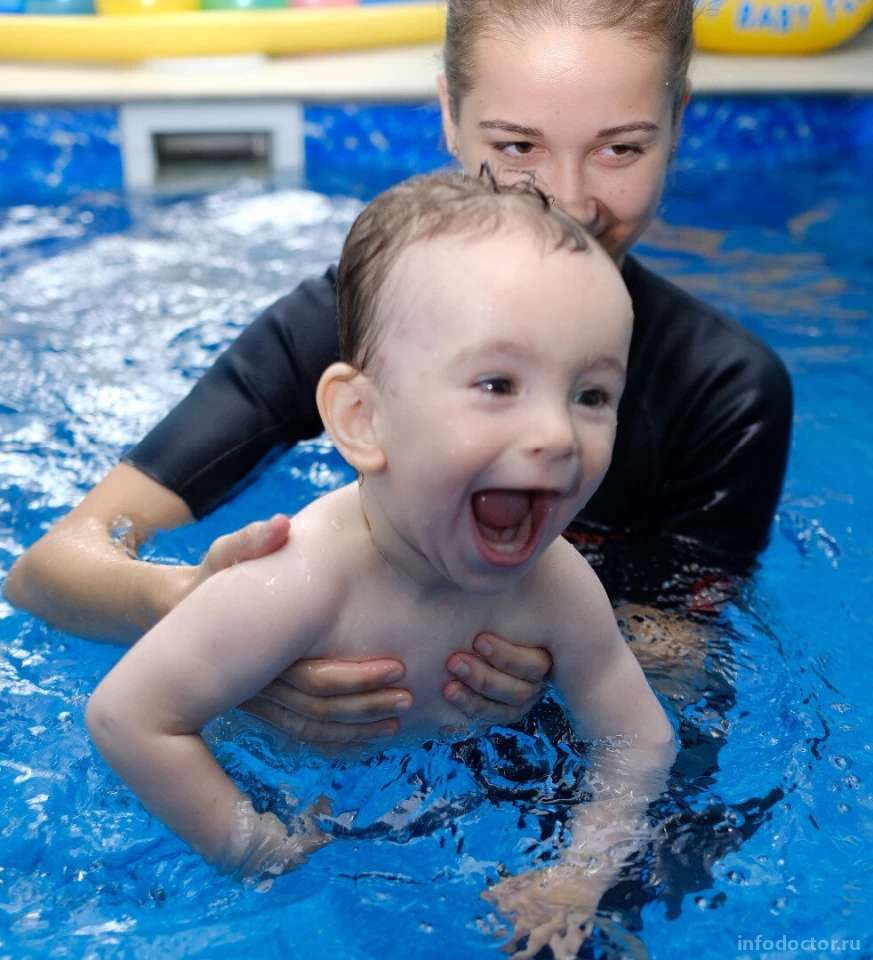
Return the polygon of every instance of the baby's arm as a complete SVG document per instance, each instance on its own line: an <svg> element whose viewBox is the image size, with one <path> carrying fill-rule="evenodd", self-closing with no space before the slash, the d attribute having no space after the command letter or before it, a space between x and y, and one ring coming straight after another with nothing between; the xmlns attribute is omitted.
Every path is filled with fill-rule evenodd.
<svg viewBox="0 0 873 960"><path fill-rule="evenodd" d="M152 629L121 660L94 692L85 714L89 732L105 760L139 797L148 810L206 859L224 870L241 873L284 872L304 860L307 849L322 844L291 836L275 815L257 815L246 798L219 766L199 734L205 722L259 692L291 662L308 654L315 638L330 625L326 611L337 604L328 579L316 577L303 588L306 572L301 550L292 544L271 556L231 568L209 579Z"/></svg>
<svg viewBox="0 0 873 960"><path fill-rule="evenodd" d="M574 956L585 934L579 929L596 910L601 896L610 887L623 863L651 837L645 818L647 807L662 791L677 751L672 727L617 626L608 598L590 566L567 544L559 540L547 560L547 603L542 610L554 637L548 646L554 662L554 683L570 713L576 734L593 744L585 785L592 798L573 809L572 843L556 865L501 881L486 896L514 918L513 945L527 935L527 947L516 956L533 956L548 942L556 956Z"/></svg>

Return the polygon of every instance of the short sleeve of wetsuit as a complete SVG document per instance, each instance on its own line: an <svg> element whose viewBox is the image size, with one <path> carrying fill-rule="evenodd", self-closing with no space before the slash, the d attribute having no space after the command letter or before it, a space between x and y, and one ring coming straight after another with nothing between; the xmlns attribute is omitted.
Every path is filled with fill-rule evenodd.
<svg viewBox="0 0 873 960"><path fill-rule="evenodd" d="M338 334L336 316L336 269L332 266L323 277L309 280L264 311L217 360L186 397L149 434L125 455L122 459L180 496L197 518L202 517L242 481L273 448L317 436L323 428L314 399L320 374L338 358Z"/></svg>

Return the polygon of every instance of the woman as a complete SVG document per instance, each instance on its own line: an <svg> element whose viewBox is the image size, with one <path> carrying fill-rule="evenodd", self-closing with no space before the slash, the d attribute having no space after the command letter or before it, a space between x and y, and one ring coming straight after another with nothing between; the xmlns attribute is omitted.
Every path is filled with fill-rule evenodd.
<svg viewBox="0 0 873 960"><path fill-rule="evenodd" d="M693 0L449 0L444 75L439 81L443 124L448 147L466 170L475 173L485 159L502 180L534 177L555 202L587 226L621 267L634 303L636 322L612 468L579 521L649 543L684 537L729 561L749 562L764 547L782 483L790 435L791 386L780 360L753 335L644 268L626 254L655 215L689 95L686 74L692 46ZM305 283L255 321L179 405L78 506L15 564L6 583L8 598L66 631L130 643L211 573L235 561L270 553L288 538L288 518L279 517L218 540L198 568L161 566L138 561L130 554L158 528L171 528L205 514L273 448L321 433L313 392L321 371L337 357L334 270ZM342 741L392 734L410 701L406 691L385 685L402 679L403 664L382 660L361 664L302 662L293 666L248 708L303 738ZM513 720L537 694L550 663L544 653L515 648L506 639L487 637L458 638L459 652L446 665L457 679L446 685L446 695L470 714L497 721ZM686 635L683 619L625 606L616 612L626 624L644 618L648 638ZM130 542L120 546L111 535L118 516L131 520Z"/></svg>

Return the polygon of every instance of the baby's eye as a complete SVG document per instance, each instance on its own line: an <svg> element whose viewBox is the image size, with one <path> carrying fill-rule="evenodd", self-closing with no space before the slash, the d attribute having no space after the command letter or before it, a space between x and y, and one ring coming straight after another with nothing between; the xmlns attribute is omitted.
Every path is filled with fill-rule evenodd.
<svg viewBox="0 0 873 960"><path fill-rule="evenodd" d="M512 395L515 391L515 386L512 380L506 377L487 377L477 381L476 385L481 391L497 395Z"/></svg>
<svg viewBox="0 0 873 960"><path fill-rule="evenodd" d="M598 387L592 387L581 390L574 398L574 403L588 408L597 409L608 405L611 399L610 395L604 390Z"/></svg>

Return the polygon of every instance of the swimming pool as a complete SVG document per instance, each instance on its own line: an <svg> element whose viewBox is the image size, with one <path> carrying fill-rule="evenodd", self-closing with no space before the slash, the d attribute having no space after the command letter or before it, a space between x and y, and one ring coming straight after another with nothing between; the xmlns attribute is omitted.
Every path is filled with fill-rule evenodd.
<svg viewBox="0 0 873 960"><path fill-rule="evenodd" d="M588 956L675 958L873 956L873 880L870 876L873 636L873 512L867 500L873 487L873 206L870 153L860 147L822 165L814 151L786 169L774 163L686 164L640 254L649 264L737 317L775 346L795 378L796 414L792 458L771 546L753 583L724 616L725 645L712 660L713 691L684 709L685 730L700 742L721 745L717 777L677 782L681 803L671 808L668 851L617 891ZM325 791L336 799L338 839L302 869L261 890L219 879L148 815L108 771L87 740L83 720L85 700L120 651L57 634L0 601L0 957L150 958L323 957L354 960L395 955L461 960L496 955L493 919L478 894L503 863L512 872L549 856L560 831L562 800L580 765L574 746L548 739L560 727L551 708L519 730L501 730L471 748L436 745L409 755L394 750L364 766L337 767L302 755L279 760L270 739L230 718L211 733L223 761L252 791L281 805L289 784L303 798ZM76 501L189 386L255 312L336 257L360 200L245 183L203 196L125 199L109 192L63 205L9 208L0 216L0 571ZM195 561L215 535L280 509L290 512L350 476L339 458L320 440L278 457L240 496L195 527L158 538L151 555Z"/></svg>

